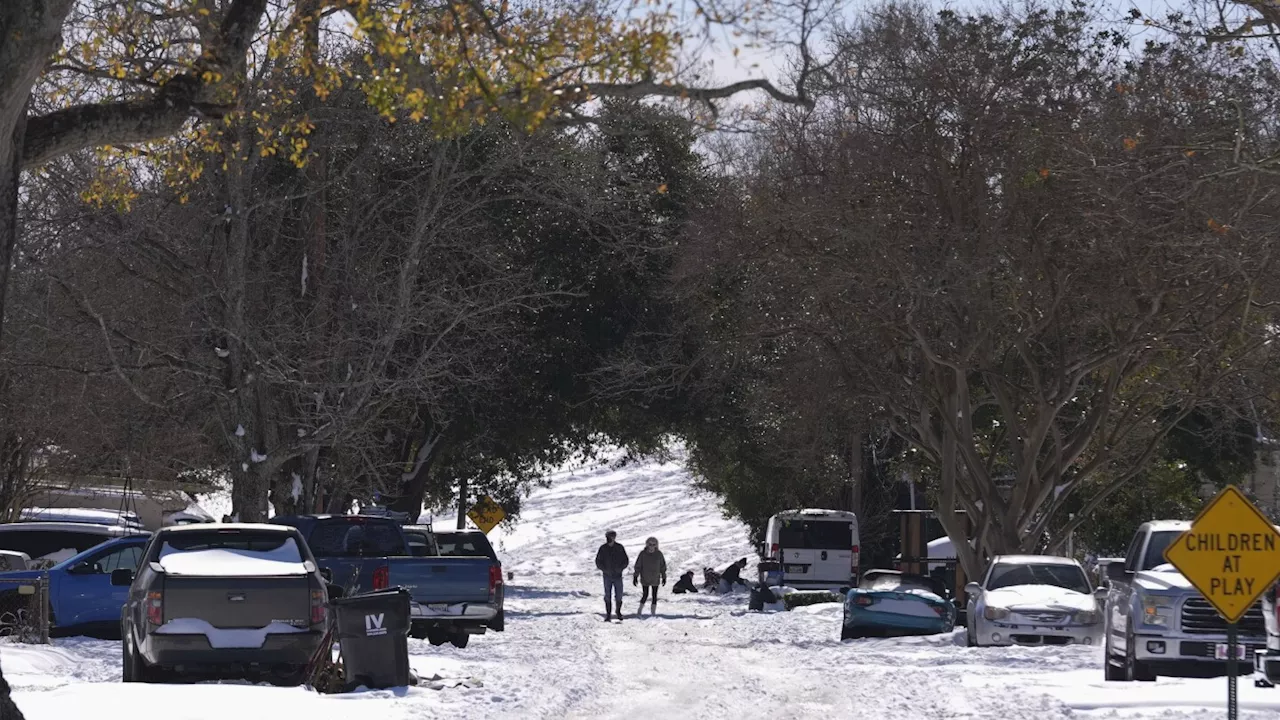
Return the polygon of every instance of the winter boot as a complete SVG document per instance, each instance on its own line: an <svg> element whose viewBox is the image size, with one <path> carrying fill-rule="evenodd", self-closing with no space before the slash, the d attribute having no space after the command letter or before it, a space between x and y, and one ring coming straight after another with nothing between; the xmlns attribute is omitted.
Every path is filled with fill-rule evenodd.
<svg viewBox="0 0 1280 720"><path fill-rule="evenodd" d="M615 613L619 622L623 619L622 605L620 600L616 602L615 609Z"/></svg>
<svg viewBox="0 0 1280 720"><path fill-rule="evenodd" d="M605 620L609 622L612 618L611 608L610 603L608 598L604 600L606 612Z"/></svg>

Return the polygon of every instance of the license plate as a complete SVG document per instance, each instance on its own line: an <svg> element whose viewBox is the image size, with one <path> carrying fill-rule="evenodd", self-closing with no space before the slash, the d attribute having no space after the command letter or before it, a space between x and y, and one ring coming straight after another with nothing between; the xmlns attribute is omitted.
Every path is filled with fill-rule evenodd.
<svg viewBox="0 0 1280 720"><path fill-rule="evenodd" d="M1229 658L1228 643L1217 643L1215 646L1215 660L1226 660ZM1244 660L1247 656L1247 647L1237 643L1236 650L1236 660Z"/></svg>
<svg viewBox="0 0 1280 720"><path fill-rule="evenodd" d="M442 603L434 603L427 606L431 611L444 613L449 611L449 605Z"/></svg>
<svg viewBox="0 0 1280 720"><path fill-rule="evenodd" d="M791 573L803 573L807 572L807 566L803 565L784 565L784 572Z"/></svg>

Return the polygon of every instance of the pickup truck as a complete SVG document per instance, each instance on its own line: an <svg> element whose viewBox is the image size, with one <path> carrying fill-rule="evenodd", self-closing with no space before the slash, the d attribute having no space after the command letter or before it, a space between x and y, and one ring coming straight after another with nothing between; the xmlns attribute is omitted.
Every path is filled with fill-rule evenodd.
<svg viewBox="0 0 1280 720"><path fill-rule="evenodd" d="M37 581L42 577L48 577L48 597L50 609L50 635L55 636L83 635L105 639L119 639L121 609L127 597L127 588L112 586L110 574L117 569L136 569L150 534L108 540L55 565L47 570L28 570L0 573L0 585L7 589L0 593L0 607L7 611L0 615L0 625L7 624L10 607L25 607L27 603L18 597L23 580Z"/></svg>
<svg viewBox="0 0 1280 720"><path fill-rule="evenodd" d="M197 524L162 528L149 540L137 568L119 567L111 573L112 586L127 587L127 599L117 618L121 627L124 682L157 682L172 676L223 676L267 679L279 684L299 684L326 631L328 595L317 565L296 528L268 524Z"/></svg>
<svg viewBox="0 0 1280 720"><path fill-rule="evenodd" d="M1109 681L1154 681L1158 675L1181 677L1213 677L1226 675L1225 650L1227 635L1226 622L1183 575L1166 562L1163 556L1166 548L1192 525L1189 521L1149 521L1138 528L1123 563L1110 563L1106 570L1109 582L1104 659L1105 679ZM1262 605L1260 601L1249 609L1238 625L1238 644L1245 648L1245 658L1251 658L1267 643ZM1241 672L1249 672L1247 659Z"/></svg>
<svg viewBox="0 0 1280 720"><path fill-rule="evenodd" d="M504 630L502 565L488 557L422 555L422 542L410 543L405 530L394 520L381 516L359 515L311 515L273 518L272 522L298 528L333 585L346 595L398 586L410 591L411 598L411 636L439 646L449 641L458 648L466 647L471 635ZM409 533L420 533L423 528L411 528Z"/></svg>

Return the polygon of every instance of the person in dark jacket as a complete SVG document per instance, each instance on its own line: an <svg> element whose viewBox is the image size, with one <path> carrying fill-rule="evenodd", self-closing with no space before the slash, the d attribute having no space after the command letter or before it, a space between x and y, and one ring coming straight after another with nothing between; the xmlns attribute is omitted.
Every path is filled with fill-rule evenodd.
<svg viewBox="0 0 1280 720"><path fill-rule="evenodd" d="M693 582L694 575L694 571L690 570L682 575L674 586L672 591L674 594L699 593Z"/></svg>
<svg viewBox="0 0 1280 720"><path fill-rule="evenodd" d="M746 588L750 587L745 580L741 578L740 573L746 566L748 562L746 558L742 558L729 566L720 576L721 583L727 588L731 590L735 583L739 584Z"/></svg>
<svg viewBox="0 0 1280 720"><path fill-rule="evenodd" d="M667 580L665 559L658 547L657 538L651 537L646 540L645 547L637 556L633 576L633 585L643 584L643 590L637 613L637 617L641 614L645 603L652 592L651 609L651 615L655 615L658 590L659 584L665 586Z"/></svg>
<svg viewBox="0 0 1280 720"><path fill-rule="evenodd" d="M619 622L622 618L623 575L629 564L629 559L622 545L616 542L616 531L608 530L605 535L606 541L598 550L596 558L596 567L602 572L605 597L606 621L611 620L615 612ZM613 606L610 599L611 593L613 597Z"/></svg>

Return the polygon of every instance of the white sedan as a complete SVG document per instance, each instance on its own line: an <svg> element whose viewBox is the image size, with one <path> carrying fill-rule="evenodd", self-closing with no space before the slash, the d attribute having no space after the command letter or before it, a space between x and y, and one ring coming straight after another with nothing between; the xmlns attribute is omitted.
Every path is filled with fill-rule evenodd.
<svg viewBox="0 0 1280 720"><path fill-rule="evenodd" d="M1098 644L1102 636L1105 598L1105 590L1092 588L1083 567L1074 559L1054 556L1011 555L994 557L982 582L967 584L967 644L971 646L1007 645L1029 645Z"/></svg>

